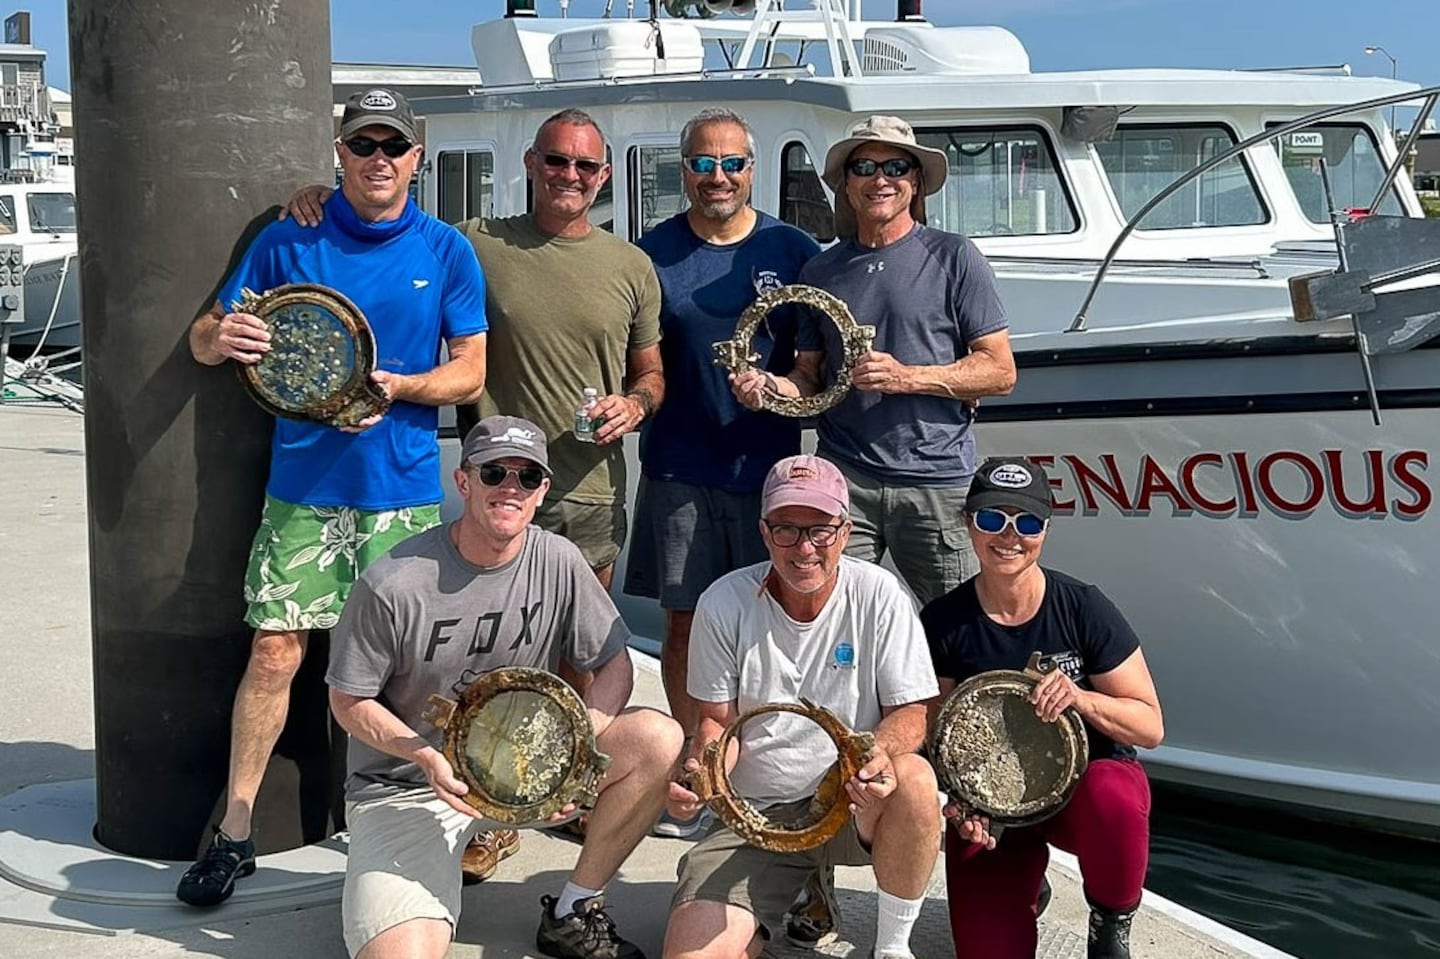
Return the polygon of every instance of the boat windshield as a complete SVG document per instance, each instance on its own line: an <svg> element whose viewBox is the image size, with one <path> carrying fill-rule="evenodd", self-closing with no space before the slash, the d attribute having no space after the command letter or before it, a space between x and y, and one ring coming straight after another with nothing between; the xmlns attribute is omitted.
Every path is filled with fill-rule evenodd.
<svg viewBox="0 0 1440 959"><path fill-rule="evenodd" d="M1316 223L1328 223L1321 168L1322 160L1327 167L1336 208L1341 210L1365 207L1370 204L1384 178L1386 167L1370 128L1356 123L1318 124L1278 138L1274 142L1291 186L1307 218ZM1393 189L1374 213L1402 216L1404 212ZM1266 128L1274 128L1279 123L1269 123Z"/></svg>
<svg viewBox="0 0 1440 959"><path fill-rule="evenodd" d="M1159 125L1122 125L1111 140L1094 144L1108 180L1126 218L1132 217L1146 202L1196 166L1233 146L1236 141L1230 130L1215 124ZM1137 226L1143 230L1157 230L1256 225L1267 222L1268 216L1247 166L1237 156L1196 178L1151 211Z"/></svg>
<svg viewBox="0 0 1440 959"><path fill-rule="evenodd" d="M948 174L943 190L926 200L927 221L934 227L971 236L1056 234L1074 232L1077 220L1048 139L1039 127L957 128L917 130L917 142L946 152L948 159Z"/></svg>
<svg viewBox="0 0 1440 959"><path fill-rule="evenodd" d="M38 233L76 233L77 229L75 197L73 193L65 192L29 193L26 198L32 231Z"/></svg>

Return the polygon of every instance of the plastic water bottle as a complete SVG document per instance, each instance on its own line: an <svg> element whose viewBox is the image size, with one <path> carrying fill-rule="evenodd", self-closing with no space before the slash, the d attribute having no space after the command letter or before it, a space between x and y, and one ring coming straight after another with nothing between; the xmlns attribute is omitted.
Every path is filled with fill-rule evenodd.
<svg viewBox="0 0 1440 959"><path fill-rule="evenodd" d="M574 430L577 440L588 443L595 443L595 432L603 422L603 417L594 417L594 409L598 402L599 394L598 389L586 387L583 391L583 397L581 405L575 410Z"/></svg>

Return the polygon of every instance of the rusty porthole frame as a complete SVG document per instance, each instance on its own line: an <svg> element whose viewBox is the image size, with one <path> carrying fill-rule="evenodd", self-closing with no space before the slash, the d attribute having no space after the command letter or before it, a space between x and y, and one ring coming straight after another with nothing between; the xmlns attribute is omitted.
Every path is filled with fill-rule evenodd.
<svg viewBox="0 0 1440 959"><path fill-rule="evenodd" d="M872 733L851 731L832 711L803 698L799 704L775 703L752 708L733 721L718 738L707 744L700 761L700 769L691 775L690 788L728 826L749 844L773 852L798 852L818 847L834 837L850 817L849 800L843 787L862 767L875 748ZM743 798L734 793L725 768L725 757L731 742L746 722L758 716L778 712L790 712L812 720L830 737L837 749L838 759L825 776L811 801L811 810L798 827L773 823Z"/></svg>
<svg viewBox="0 0 1440 959"><path fill-rule="evenodd" d="M1025 670L990 670L971 677L959 685L940 707L933 725L928 752L940 783L953 799L986 816L996 825L1023 826L1040 822L1056 814L1069 802L1088 764L1088 738L1082 718L1073 706L1067 708L1055 722L1064 751L1057 788L1010 809L998 808L969 789L959 771L949 768L946 759L950 754L951 736L961 735L964 724L958 716L973 697L984 695L1009 695L1028 699L1038 682L1056 667L1042 661L1039 653L1032 653Z"/></svg>
<svg viewBox="0 0 1440 959"><path fill-rule="evenodd" d="M560 678L544 670L527 667L502 667L484 673L467 686L457 701L433 694L423 718L444 731L442 751L456 776L470 788L462 800L486 818L511 825L542 825L571 802L584 811L594 807L600 784L611 763L610 757L597 749L592 723L580 695ZM473 715L499 693L529 691L549 698L562 708L574 732L567 777L546 799L526 804L507 803L495 796L471 772L464 758Z"/></svg>
<svg viewBox="0 0 1440 959"><path fill-rule="evenodd" d="M755 368L761 356L752 349L753 337L761 322L777 307L792 304L811 307L826 315L839 331L842 345L842 359L834 381L823 391L807 397L785 397L767 389L762 393L761 404L763 409L788 417L806 417L815 416L837 405L849 391L851 372L861 356L873 349L876 327L859 325L845 302L827 291L805 284L791 284L761 293L741 314L733 338L714 343L715 362L736 375Z"/></svg>
<svg viewBox="0 0 1440 959"><path fill-rule="evenodd" d="M270 381L280 374L267 361L276 354L271 350L256 364L237 364L239 377L256 403L275 416L312 421L335 427L352 426L371 416L386 413L392 401L369 378L377 367L377 348L373 332L360 309L341 293L322 284L285 284L260 295L245 287L231 309L259 317L271 328L272 341L279 336L304 336L304 331L289 329L275 322L276 313L291 307L310 306L329 313L337 318L354 349L355 361L343 385L332 393L302 404L287 403L272 389Z"/></svg>

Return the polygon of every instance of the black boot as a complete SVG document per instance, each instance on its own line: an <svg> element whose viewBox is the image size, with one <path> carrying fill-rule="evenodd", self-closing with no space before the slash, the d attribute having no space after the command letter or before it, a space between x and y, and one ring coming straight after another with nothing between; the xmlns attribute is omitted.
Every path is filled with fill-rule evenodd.
<svg viewBox="0 0 1440 959"><path fill-rule="evenodd" d="M1098 907L1092 903L1089 920L1087 959L1130 959L1131 955L1129 944L1130 929L1136 909L1120 912Z"/></svg>

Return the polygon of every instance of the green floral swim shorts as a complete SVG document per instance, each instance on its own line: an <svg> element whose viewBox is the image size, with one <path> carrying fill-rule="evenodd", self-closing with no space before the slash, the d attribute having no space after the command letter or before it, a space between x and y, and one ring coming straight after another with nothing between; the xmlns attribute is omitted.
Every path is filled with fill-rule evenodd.
<svg viewBox="0 0 1440 959"><path fill-rule="evenodd" d="M267 495L249 558L244 594L248 607L246 622L259 630L292 631L333 628L354 582L367 566L397 544L440 523L438 504L378 511L287 503Z"/></svg>

